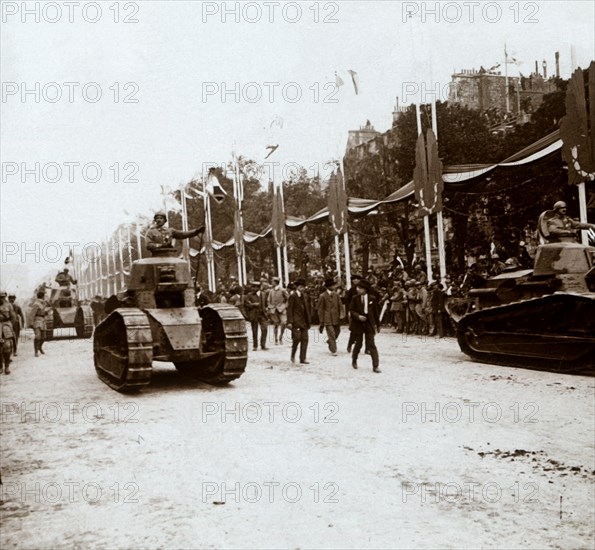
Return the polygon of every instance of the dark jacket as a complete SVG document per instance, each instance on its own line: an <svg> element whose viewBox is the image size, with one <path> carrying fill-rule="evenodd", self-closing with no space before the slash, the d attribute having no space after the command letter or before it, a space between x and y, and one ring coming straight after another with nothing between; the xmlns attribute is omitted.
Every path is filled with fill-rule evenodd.
<svg viewBox="0 0 595 550"><path fill-rule="evenodd" d="M356 333L373 332L377 332L377 328L379 327L379 305L377 299L377 297L368 293L368 314L364 314L364 307L363 296L357 295L353 297L350 304L351 320L351 330ZM359 315L366 315L366 321L362 321L359 319Z"/></svg>
<svg viewBox="0 0 595 550"><path fill-rule="evenodd" d="M288 324L292 324L292 328L309 329L311 324L311 315L308 297L302 293L299 297L296 291L289 296L287 312L287 320Z"/></svg>
<svg viewBox="0 0 595 550"><path fill-rule="evenodd" d="M251 322L263 322L267 320L266 305L266 293L260 290L260 297L254 290L246 295L244 303L246 319Z"/></svg>
<svg viewBox="0 0 595 550"><path fill-rule="evenodd" d="M335 326L340 324L340 312L341 308L340 303L340 299L337 292L333 291L329 294L326 290L320 295L317 307L320 325L331 325Z"/></svg>

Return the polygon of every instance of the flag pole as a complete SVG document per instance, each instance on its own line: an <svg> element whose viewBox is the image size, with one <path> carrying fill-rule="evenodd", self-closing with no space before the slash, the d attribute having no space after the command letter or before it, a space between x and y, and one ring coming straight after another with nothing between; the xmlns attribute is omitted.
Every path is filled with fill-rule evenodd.
<svg viewBox="0 0 595 550"><path fill-rule="evenodd" d="M280 213L282 217L283 231L282 249L283 251L283 263L284 279L280 279L280 283L284 281L286 288L289 283L289 271L288 266L287 247L285 220L284 197L283 182L281 182L279 186L280 197L281 209Z"/></svg>
<svg viewBox="0 0 595 550"><path fill-rule="evenodd" d="M127 237L129 260L129 270L130 272L131 265L133 260L131 234L131 225L129 222L127 225Z"/></svg>
<svg viewBox="0 0 595 550"><path fill-rule="evenodd" d="M137 251L137 259L141 259L142 257L142 247L141 238L140 219L140 215L137 215L136 225L136 229Z"/></svg>
<svg viewBox="0 0 595 550"><path fill-rule="evenodd" d="M120 264L120 289L125 287L124 265L123 252L122 239L121 226L118 226L118 244Z"/></svg>
<svg viewBox="0 0 595 550"><path fill-rule="evenodd" d="M113 275L113 294L116 295L117 293L117 263L116 258L115 241L112 235L112 246L111 244L112 252L112 265L114 270Z"/></svg>
<svg viewBox="0 0 595 550"><path fill-rule="evenodd" d="M346 285L347 289L351 289L351 277L350 254L350 246L348 230L348 221L346 218L345 223L345 231L343 235L344 241L345 276ZM346 174L344 164L344 156L341 161L341 166L343 177L343 188L346 197Z"/></svg>
<svg viewBox="0 0 595 550"><path fill-rule="evenodd" d="M438 251L439 257L440 280L444 285L446 277L445 239L443 217L442 209L437 214ZM432 102L432 129L438 142L437 112L435 95Z"/></svg>
<svg viewBox="0 0 595 550"><path fill-rule="evenodd" d="M203 193L204 199L205 221L205 233L206 237L204 245L205 247L205 254L207 266L208 283L209 291L211 292L215 292L214 270L212 264L213 257L212 238L212 234L211 215L209 195L206 189L206 179L203 179Z"/></svg>
<svg viewBox="0 0 595 550"><path fill-rule="evenodd" d="M504 46L505 60L505 87L506 109L506 113L510 113L510 105L508 89L509 84L508 75L508 56L506 44L505 42Z"/></svg>
<svg viewBox="0 0 595 550"><path fill-rule="evenodd" d="M181 188L181 195L182 219L182 231L187 232L188 230L188 219L186 197L186 183ZM190 265L189 260L189 239L182 239L182 255L184 260Z"/></svg>
<svg viewBox="0 0 595 550"><path fill-rule="evenodd" d="M426 213L423 218L424 228L425 253L426 259L426 267L428 282L430 282L433 280L431 259L431 252L430 229L429 217ZM422 135L421 115L420 104L419 101L416 105L416 116L418 135Z"/></svg>
<svg viewBox="0 0 595 550"><path fill-rule="evenodd" d="M243 233L243 226L241 216L242 216L241 205L241 194L240 189L241 183L239 169L236 156L234 152L233 159L234 174L233 181L233 191L235 202L237 220L233 220L240 225ZM238 277L238 283L241 287L246 285L244 274L243 265L244 250L243 234L242 237L242 242L235 242ZM236 240L238 237L238 229L236 226L235 236Z"/></svg>
<svg viewBox="0 0 595 550"><path fill-rule="evenodd" d="M103 260L103 243L101 243L100 246L98 262L98 272L99 276L98 279L100 291L97 293L101 295L101 296L105 296L103 292L103 268L102 264Z"/></svg>

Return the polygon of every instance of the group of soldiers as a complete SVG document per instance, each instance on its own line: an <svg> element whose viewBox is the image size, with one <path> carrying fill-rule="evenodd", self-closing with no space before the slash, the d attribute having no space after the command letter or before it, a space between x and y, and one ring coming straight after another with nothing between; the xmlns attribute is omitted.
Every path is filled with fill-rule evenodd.
<svg viewBox="0 0 595 550"><path fill-rule="evenodd" d="M5 291L0 291L0 351L2 358L0 373L10 374L10 367L11 357L17 354L17 348L21 330L25 325L25 319L21 307L16 302L16 296L13 294L8 295Z"/></svg>

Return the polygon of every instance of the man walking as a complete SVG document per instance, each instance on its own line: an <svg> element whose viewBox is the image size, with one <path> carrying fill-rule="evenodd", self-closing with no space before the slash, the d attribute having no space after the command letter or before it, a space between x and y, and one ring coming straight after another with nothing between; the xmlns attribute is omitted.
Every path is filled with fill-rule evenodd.
<svg viewBox="0 0 595 550"><path fill-rule="evenodd" d="M305 282L302 278L295 281L296 290L289 296L287 312L287 327L291 329L292 335L291 363L295 363L295 354L299 345L300 351L299 356L300 364L309 364L306 359L309 339L308 332L310 328L310 311L308 301L304 295L305 289Z"/></svg>
<svg viewBox="0 0 595 550"><path fill-rule="evenodd" d="M351 281L352 285L347 291L344 298L345 302L345 306L347 310L347 315L349 322L349 327L350 333L347 346L347 352L351 353L355 338L353 333L351 330L351 315L349 310L351 301L356 294L356 286L358 282L362 279L362 276L358 274L351 274Z"/></svg>
<svg viewBox="0 0 595 550"><path fill-rule="evenodd" d="M44 354L42 347L45 340L46 322L46 318L48 306L44 298L45 294L44 292L38 292L37 297L32 306L30 313L29 323L32 327L34 331L34 343L35 357L39 356L39 353Z"/></svg>
<svg viewBox="0 0 595 550"><path fill-rule="evenodd" d="M266 291L261 288L261 283L254 281L251 290L246 296L244 305L246 310L246 318L251 324L253 339L253 349L255 352L258 348L258 328L261 332L260 340L261 350L267 350L266 343L268 329L267 326L266 303Z"/></svg>
<svg viewBox="0 0 595 550"><path fill-rule="evenodd" d="M340 332L340 299L335 290L337 285L333 279L326 279L324 284L326 290L322 292L319 298L317 308L321 331L325 327L328 340L328 346L329 350L333 356L337 356L337 344L336 342Z"/></svg>
<svg viewBox="0 0 595 550"><path fill-rule="evenodd" d="M356 287L357 291L357 295L353 297L350 305L350 309L352 318L351 330L355 335L355 340L352 355L352 368L358 369L357 359L365 337L365 345L370 354L372 359L373 372L380 373L379 366L379 356L375 341L375 335L379 326L379 316L378 305L376 297L370 294L371 286L365 279L358 282Z"/></svg>
<svg viewBox="0 0 595 550"><path fill-rule="evenodd" d="M15 347L14 352L14 356L17 356L17 350L21 329L21 328L25 327L25 319L21 307L15 303L16 297L13 293L8 296L9 301L12 306L16 316L16 321L13 322L13 331L15 334L15 338L14 343Z"/></svg>
<svg viewBox="0 0 595 550"><path fill-rule="evenodd" d="M286 290L282 288L279 277L273 277L273 288L268 291L267 300L267 309L269 317L274 327L274 336L275 344L282 344L282 339L286 324L287 324L287 316L288 294Z"/></svg>

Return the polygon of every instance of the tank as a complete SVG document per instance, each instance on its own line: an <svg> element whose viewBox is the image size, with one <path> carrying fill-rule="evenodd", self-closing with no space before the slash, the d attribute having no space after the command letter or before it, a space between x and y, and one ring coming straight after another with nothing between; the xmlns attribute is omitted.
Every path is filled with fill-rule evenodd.
<svg viewBox="0 0 595 550"><path fill-rule="evenodd" d="M93 314L91 308L87 305L81 305L77 299L75 288L68 286L61 286L50 290L49 305L52 313L46 316L46 323L45 340L51 340L54 336L54 329L63 328L75 328L76 336L80 338L90 338L93 332Z"/></svg>
<svg viewBox="0 0 595 550"><path fill-rule="evenodd" d="M135 261L131 266L130 281L127 289L106 301L107 317L98 324L94 333L94 362L98 377L111 388L123 392L138 390L150 383L153 361L172 362L180 372L201 381L216 385L225 384L242 376L246 366L248 345L245 319L237 308L227 304L211 304L199 309L195 305L195 296L188 263L176 257L164 255Z"/></svg>
<svg viewBox="0 0 595 550"><path fill-rule="evenodd" d="M462 317L456 318L458 343L462 351L476 361L560 372L588 374L593 375L595 370L595 271L594 265L595 248L575 243L551 243L538 246L533 270L512 270L487 280L483 286L469 291L473 304Z"/></svg>

